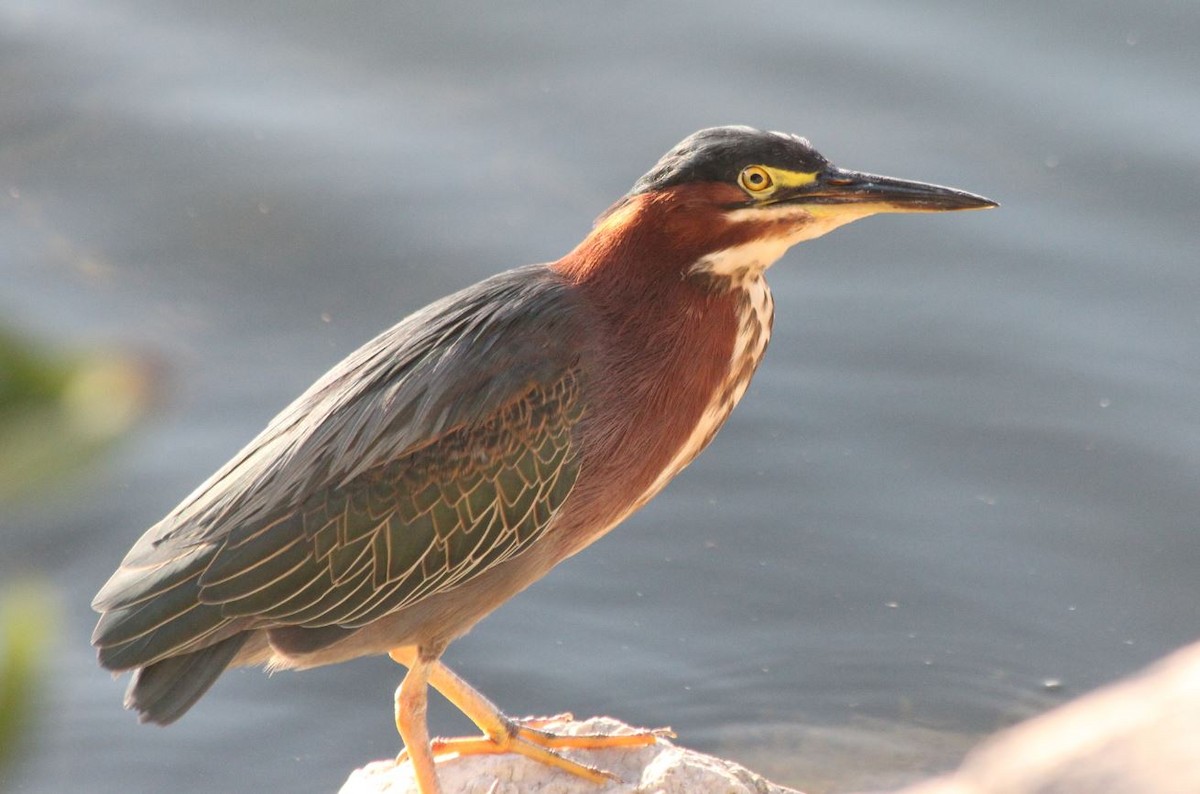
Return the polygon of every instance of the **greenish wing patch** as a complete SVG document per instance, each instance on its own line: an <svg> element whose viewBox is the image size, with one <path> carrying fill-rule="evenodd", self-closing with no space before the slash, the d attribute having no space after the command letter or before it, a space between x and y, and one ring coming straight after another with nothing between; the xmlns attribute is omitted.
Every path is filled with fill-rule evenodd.
<svg viewBox="0 0 1200 794"><path fill-rule="evenodd" d="M573 372L552 385L536 387L482 424L454 431L430 446L369 471L344 486L310 496L298 512L228 542L201 577L201 601L220 604L225 617L254 616L279 625L360 627L429 595L456 587L526 549L540 536L571 491L578 472L578 460L571 447L571 430L583 411L578 381Z"/></svg>

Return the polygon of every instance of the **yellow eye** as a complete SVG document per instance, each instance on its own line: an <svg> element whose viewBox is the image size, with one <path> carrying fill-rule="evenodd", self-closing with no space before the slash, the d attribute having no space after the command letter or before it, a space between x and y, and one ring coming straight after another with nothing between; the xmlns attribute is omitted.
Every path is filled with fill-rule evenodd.
<svg viewBox="0 0 1200 794"><path fill-rule="evenodd" d="M739 182L743 188L752 193L761 193L772 187L773 183L771 176L767 170L759 166L748 166L739 174Z"/></svg>

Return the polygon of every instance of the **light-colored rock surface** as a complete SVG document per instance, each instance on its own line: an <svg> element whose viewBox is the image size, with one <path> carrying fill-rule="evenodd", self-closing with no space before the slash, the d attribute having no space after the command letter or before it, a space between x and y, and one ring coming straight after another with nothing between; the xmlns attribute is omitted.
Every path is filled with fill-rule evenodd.
<svg viewBox="0 0 1200 794"><path fill-rule="evenodd" d="M1104 688L996 735L974 750L955 773L905 789L899 794L1200 794L1200 643L1175 653L1132 678Z"/></svg>
<svg viewBox="0 0 1200 794"><path fill-rule="evenodd" d="M564 751L564 755L606 770L618 776L621 781L605 785L596 785L515 755L477 756L439 760L437 767L444 794L698 794L801 794L794 790L775 785L739 765L676 746L660 738L656 744L645 748L592 751ZM387 760L374 762L354 772L341 789L340 794L415 794L416 790L410 765ZM584 721L549 723L545 728L557 733L618 733L633 730L612 718L597 717Z"/></svg>

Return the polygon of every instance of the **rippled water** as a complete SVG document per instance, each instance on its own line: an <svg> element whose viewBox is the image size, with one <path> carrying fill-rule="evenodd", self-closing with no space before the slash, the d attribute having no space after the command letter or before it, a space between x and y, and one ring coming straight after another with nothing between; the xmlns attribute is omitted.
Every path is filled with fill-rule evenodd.
<svg viewBox="0 0 1200 794"><path fill-rule="evenodd" d="M448 652L447 660L513 713L611 713L634 723L674 725L686 745L730 755L811 792L883 785L949 766L976 737L1126 673L1200 634L1200 269L1196 233L1200 171L1200 5L1184 2L727 4L592 4L144 3L0 1L0 309L8 322L66 346L121 344L159 356L170 374L166 407L91 478L48 505L0 516L4 575L42 568L62 586L65 621L31 755L7 786L16 791L333 790L353 766L396 751L389 699L401 670L379 658L301 674L229 673L178 726L139 727L89 649L90 598L131 543L331 363L411 310L503 267L559 257L664 149L695 128L732 121L804 133L837 164L977 190L1004 204L988 214L870 219L795 250L770 272L778 309L771 351L742 405L708 452L638 516L499 611ZM431 714L436 733L470 727L441 703Z"/></svg>

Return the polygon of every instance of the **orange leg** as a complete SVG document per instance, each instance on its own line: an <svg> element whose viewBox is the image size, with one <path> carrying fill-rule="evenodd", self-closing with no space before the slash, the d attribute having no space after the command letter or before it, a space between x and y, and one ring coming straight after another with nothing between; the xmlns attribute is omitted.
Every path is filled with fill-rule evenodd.
<svg viewBox="0 0 1200 794"><path fill-rule="evenodd" d="M479 727L485 735L480 737L434 739L430 746L432 756L451 752L458 755L516 753L596 783L603 783L615 779L611 773L564 758L555 750L564 748L579 749L602 749L650 746L660 737L674 736L669 729L614 735L603 734L561 735L538 729L557 718L534 718L515 720L506 716L489 700L439 661L431 660L425 668L425 680L436 689ZM393 660L410 667L423 664L414 648L401 648L389 653ZM406 736L410 757L417 761Z"/></svg>
<svg viewBox="0 0 1200 794"><path fill-rule="evenodd" d="M413 765L419 794L441 794L435 767L434 757L429 737L426 717L427 707L427 687L430 669L437 659L424 659L414 650L408 664L408 671L395 693L395 720L398 731L404 742L406 752Z"/></svg>

